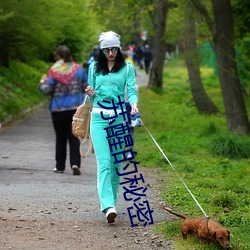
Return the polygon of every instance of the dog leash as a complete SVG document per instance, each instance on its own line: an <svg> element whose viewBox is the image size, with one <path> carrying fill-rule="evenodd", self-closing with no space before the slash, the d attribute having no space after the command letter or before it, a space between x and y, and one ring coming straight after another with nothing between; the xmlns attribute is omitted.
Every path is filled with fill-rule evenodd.
<svg viewBox="0 0 250 250"><path fill-rule="evenodd" d="M155 143L158 148L169 164L175 172L185 187L189 193L200 209L205 216L205 217L209 218L209 217L203 209L197 200L188 187L178 173L176 169L165 154L159 145L154 138L145 125L142 121L140 117L139 119L152 139L154 143Z"/></svg>

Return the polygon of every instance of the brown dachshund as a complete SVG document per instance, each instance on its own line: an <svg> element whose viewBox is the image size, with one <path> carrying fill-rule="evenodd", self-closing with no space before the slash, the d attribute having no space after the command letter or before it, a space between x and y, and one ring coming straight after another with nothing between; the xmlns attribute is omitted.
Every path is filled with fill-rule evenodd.
<svg viewBox="0 0 250 250"><path fill-rule="evenodd" d="M227 229L222 227L222 226L219 222L212 220L209 218L187 218L187 217L183 215L173 211L165 207L161 207L170 213L183 219L183 222L181 228L182 233L182 237L187 240L187 235L190 234L196 235L201 241L207 240L210 241L215 241L219 243L224 249L231 249L229 242L230 238L230 233Z"/></svg>

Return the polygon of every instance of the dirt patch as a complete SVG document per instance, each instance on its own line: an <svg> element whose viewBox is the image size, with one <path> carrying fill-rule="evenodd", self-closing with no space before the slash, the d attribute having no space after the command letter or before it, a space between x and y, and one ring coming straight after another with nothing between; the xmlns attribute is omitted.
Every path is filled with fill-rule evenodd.
<svg viewBox="0 0 250 250"><path fill-rule="evenodd" d="M131 228L127 223L117 223L113 225L108 225L105 223L78 222L46 220L26 220L8 217L0 219L1 235L0 239L1 241L0 249L51 249L55 250L68 249L119 249L171 249L171 242L164 242L159 236L155 236L152 231L152 227L143 228L141 227Z"/></svg>
<svg viewBox="0 0 250 250"><path fill-rule="evenodd" d="M165 241L162 236L155 235L153 231L156 224L166 220L167 213L161 211L160 206L161 201L159 195L158 187L161 180L155 170L143 168L139 168L147 182L148 192L147 196L154 211L153 216L155 221L154 225L149 225L145 226L141 225L132 228L125 208L122 201L118 208L118 217L116 223L111 225L107 224L104 215L98 211L98 200L85 199L85 201L79 201L78 194L68 200L66 191L62 200L55 197L51 202L50 198L40 199L38 193L31 191L29 195L25 194L18 199L22 192L26 193L30 186L27 188L19 184L18 185L6 184L2 194L9 190L9 196L2 199L5 203L0 209L0 227L1 231L0 240L0 250L15 249L40 249L48 249L59 250L68 249L72 250L89 249L164 249L173 250L173 241ZM37 185L35 189L40 190L45 187ZM19 194L15 187L19 186L22 190ZM17 196L13 196L11 190L15 190ZM51 189L50 185L47 182L47 186ZM70 184L67 188L71 189ZM14 200L10 201L12 196ZM73 189L76 187L74 183ZM37 199L33 198L37 195ZM39 175L42 175L40 170ZM92 212L91 207L94 209Z"/></svg>

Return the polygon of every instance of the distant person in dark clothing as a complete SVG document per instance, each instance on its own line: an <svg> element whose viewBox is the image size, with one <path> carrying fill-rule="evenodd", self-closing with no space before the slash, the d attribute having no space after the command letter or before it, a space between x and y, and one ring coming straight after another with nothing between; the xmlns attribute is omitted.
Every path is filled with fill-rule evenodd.
<svg viewBox="0 0 250 250"><path fill-rule="evenodd" d="M38 87L43 94L51 96L49 107L56 137L55 155L56 165L53 171L56 173L64 173L66 167L67 147L67 142L69 142L69 151L70 165L74 175L80 175L81 173L80 169L81 159L79 150L80 142L72 133L72 118L78 106L82 104L85 95L84 91L86 87L87 79L87 74L81 66L73 60L70 50L67 46L62 45L56 49L54 57L56 62L53 65L49 70L48 75L43 76Z"/></svg>
<svg viewBox="0 0 250 250"><path fill-rule="evenodd" d="M94 60L96 60L99 54L99 52L98 48L99 50L98 46L94 46L89 56L88 64L90 65Z"/></svg>
<svg viewBox="0 0 250 250"><path fill-rule="evenodd" d="M153 56L152 57L152 52L148 45L146 43L143 55L144 59L144 63L146 74L150 73L149 72L150 67Z"/></svg>
<svg viewBox="0 0 250 250"><path fill-rule="evenodd" d="M92 51L90 53L88 61L84 61L82 65L85 71L88 73L88 69L90 64L95 60L96 60L99 54L99 48L98 46L94 46L92 49Z"/></svg>
<svg viewBox="0 0 250 250"><path fill-rule="evenodd" d="M143 47L140 45L136 47L134 51L134 61L137 66L141 69L143 69L143 65L142 61L143 57Z"/></svg>

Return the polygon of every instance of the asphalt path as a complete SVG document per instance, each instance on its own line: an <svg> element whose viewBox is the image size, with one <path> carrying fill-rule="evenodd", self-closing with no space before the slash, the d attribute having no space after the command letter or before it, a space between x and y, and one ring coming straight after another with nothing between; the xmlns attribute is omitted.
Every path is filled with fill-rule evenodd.
<svg viewBox="0 0 250 250"><path fill-rule="evenodd" d="M12 216L19 216L30 219L39 219L47 217L60 221L62 219L72 221L87 221L101 223L105 220L104 216L100 211L100 206L96 184L96 175L97 169L95 155L91 153L87 158L82 159L81 170L82 174L79 176L73 176L69 164L69 157L67 157L67 166L64 174L57 174L52 171L55 166L54 153L55 155L55 138L50 115L47 106L40 109L28 117L9 126L0 130L0 218ZM148 198L150 204L150 208L154 210L153 215L154 222L160 222L165 220L169 217L159 207L159 203L158 190L153 188L159 179L152 180L152 172L142 167L138 169L143 173ZM127 207L131 205L123 198L122 193L117 205L118 215L117 222L129 226L130 222L127 210ZM137 72L137 83L139 87L144 86L147 82L147 76L141 72Z"/></svg>

